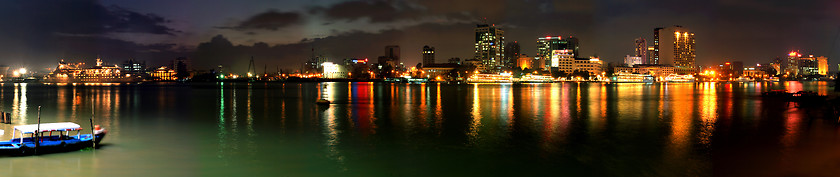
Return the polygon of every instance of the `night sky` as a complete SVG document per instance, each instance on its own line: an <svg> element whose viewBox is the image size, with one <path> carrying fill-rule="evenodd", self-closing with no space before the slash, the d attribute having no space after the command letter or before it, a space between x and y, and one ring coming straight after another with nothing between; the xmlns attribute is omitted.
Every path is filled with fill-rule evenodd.
<svg viewBox="0 0 840 177"><path fill-rule="evenodd" d="M799 50L803 53L829 57L831 64L840 56L839 45L835 45L840 26L840 1L745 0L725 1L640 1L628 0L606 1L542 0L402 0L378 1L303 0L299 1L157 0L134 1L120 0L99 1L31 0L7 0L0 3L0 63L14 67L43 68L54 67L59 59L77 62L91 62L98 54L108 63L119 64L130 58L146 61L149 67L160 66L179 56L191 57L194 69L207 70L221 64L232 72L246 72L249 57L254 56L259 73L266 65L270 72L276 69L297 69L312 53L313 46L316 53L327 56L332 62L346 58L375 58L382 55L384 45L401 45L404 64L411 66L421 61L421 47L427 44L436 48L436 60L441 63L452 57L473 58L474 26L486 17L487 22L503 28L507 41L518 41L522 47L522 52L531 56L536 52L536 38L549 35L574 36L580 39L581 56L597 55L608 62L621 62L624 56L632 54L634 38L643 37L652 45L653 28L679 24L696 32L697 65L717 64L729 60L741 60L747 65L767 62L792 50Z"/></svg>

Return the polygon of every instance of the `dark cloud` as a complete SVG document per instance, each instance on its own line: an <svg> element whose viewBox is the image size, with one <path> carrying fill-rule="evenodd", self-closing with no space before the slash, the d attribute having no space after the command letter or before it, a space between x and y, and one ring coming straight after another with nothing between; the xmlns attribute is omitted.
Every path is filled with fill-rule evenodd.
<svg viewBox="0 0 840 177"><path fill-rule="evenodd" d="M171 35L178 31L164 25L169 21L154 14L144 14L132 11L116 6L105 7L97 1L90 0L72 1L50 0L48 1L3 1L0 5L0 9L5 17L1 17L6 23L3 28L18 28L23 31L34 30L38 32L63 33L70 34L104 34L118 32L143 33L156 34L166 34Z"/></svg>
<svg viewBox="0 0 840 177"><path fill-rule="evenodd" d="M94 0L66 1L59 0L46 0L42 1L0 1L0 32L3 36L0 42L0 57L3 64L14 65L24 65L37 68L54 66L57 59L86 59L91 60L98 55L112 60L108 61L117 63L132 57L145 60L161 60L176 52L172 44L142 44L117 39L110 36L117 33L137 33L147 35L159 35L172 36L180 32L165 25L170 21L154 14L146 14L115 6L105 6Z"/></svg>
<svg viewBox="0 0 840 177"><path fill-rule="evenodd" d="M222 27L227 28L241 30L250 30L254 29L271 30L277 30L281 28L300 23L301 22L301 18L300 14L291 12L283 12L269 11L255 15L233 27Z"/></svg>
<svg viewBox="0 0 840 177"><path fill-rule="evenodd" d="M423 14L419 10L409 6L404 1L381 1L378 0L374 1L349 1L336 4L326 8L319 7L310 9L310 13L324 13L329 18L335 20L346 20L353 21L364 18L369 18L371 22L377 23L382 22L391 22L399 20L411 19L419 17Z"/></svg>

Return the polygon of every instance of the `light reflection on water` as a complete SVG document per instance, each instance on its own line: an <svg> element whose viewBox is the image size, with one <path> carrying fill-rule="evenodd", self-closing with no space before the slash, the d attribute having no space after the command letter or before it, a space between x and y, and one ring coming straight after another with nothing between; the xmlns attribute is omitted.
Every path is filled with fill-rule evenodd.
<svg viewBox="0 0 840 177"><path fill-rule="evenodd" d="M295 176L426 176L443 173L466 176L537 175L552 174L558 170L574 176L706 176L732 168L727 162L744 162L759 169L772 170L782 161L799 158L808 150L801 148L806 143L840 148L837 136L814 136L815 132L840 132L835 123L815 121L820 110L759 98L760 92L773 89L804 90L828 94L829 85L824 82L742 83L666 83L644 84L566 83L536 84L476 84L472 85L326 82L320 83L223 83L187 86L177 85L48 86L35 84L0 84L0 107L15 114L15 125L33 123L33 107L41 104L44 121L71 121L86 124L92 108L96 110L96 121L109 129L108 145L94 153L80 152L43 156L62 160L61 166L75 166L77 175L129 176L147 174L151 171L162 171L170 175L197 175L178 172L178 168L190 169L202 176L255 175L283 172ZM18 174L48 174L54 170L36 171L40 157L25 157L3 162L0 166L14 166ZM747 149L776 161L738 153ZM326 106L313 103L321 97L334 103ZM122 172L112 172L108 168L124 168ZM2 125L8 133L12 125ZM782 155L761 152L785 152Z"/></svg>

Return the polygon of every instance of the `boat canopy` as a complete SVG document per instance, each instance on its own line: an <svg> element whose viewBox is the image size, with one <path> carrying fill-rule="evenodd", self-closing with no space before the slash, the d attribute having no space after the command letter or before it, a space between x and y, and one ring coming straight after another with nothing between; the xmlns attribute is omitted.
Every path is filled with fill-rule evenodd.
<svg viewBox="0 0 840 177"><path fill-rule="evenodd" d="M75 123L69 122L62 122L60 123L44 123L40 124L40 132L61 131L67 131L80 130L82 129L80 125ZM14 129L23 133L34 133L39 130L38 124L28 124L30 125L25 125L15 126Z"/></svg>

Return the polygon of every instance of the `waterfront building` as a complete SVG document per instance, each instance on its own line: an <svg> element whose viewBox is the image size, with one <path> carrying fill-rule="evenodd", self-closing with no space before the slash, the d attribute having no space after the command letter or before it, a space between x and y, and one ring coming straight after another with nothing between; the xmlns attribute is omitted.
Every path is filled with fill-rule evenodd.
<svg viewBox="0 0 840 177"><path fill-rule="evenodd" d="M341 65L330 62L324 62L322 65L323 70L321 75L325 78L332 79L341 79L348 78L349 73L345 67Z"/></svg>
<svg viewBox="0 0 840 177"><path fill-rule="evenodd" d="M564 38L560 36L547 36L545 37L541 37L537 39L537 50L538 48L537 55L540 56L548 56L550 59L554 50L569 50L569 53L575 56L579 56L579 43L578 39L574 37ZM546 67L552 67L556 64L551 63L551 60L546 60Z"/></svg>
<svg viewBox="0 0 840 177"><path fill-rule="evenodd" d="M522 70L529 69L534 69L534 62L535 60L531 57L526 56L528 55L522 54L521 54L516 61L518 61L517 62L516 66Z"/></svg>
<svg viewBox="0 0 840 177"><path fill-rule="evenodd" d="M654 64L666 65L670 65L674 66L675 70L678 74L688 74L695 73L695 42L694 33L688 29L681 26L669 26L671 27L659 28L654 28Z"/></svg>
<svg viewBox="0 0 840 177"><path fill-rule="evenodd" d="M574 61L573 66L573 70L576 71L585 71L590 73L590 75L600 75L603 71L603 63L599 58L595 57L594 57L587 58L576 58ZM570 73L572 72L567 72Z"/></svg>
<svg viewBox="0 0 840 177"><path fill-rule="evenodd" d="M152 80L157 81L172 81L176 80L176 71L165 66L163 66L156 69L150 73L150 76Z"/></svg>
<svg viewBox="0 0 840 177"><path fill-rule="evenodd" d="M424 46L422 50L423 65L425 66L427 65L431 65L435 64L435 49L434 47Z"/></svg>
<svg viewBox="0 0 840 177"><path fill-rule="evenodd" d="M755 67L746 67L748 68L744 68L742 77L757 78L764 78L769 77L767 73L766 72Z"/></svg>
<svg viewBox="0 0 840 177"><path fill-rule="evenodd" d="M456 64L447 63L443 63L441 64L434 64L427 66L423 66L423 73L425 74L424 77L429 79L430 80L450 80L449 75L450 72L460 66Z"/></svg>
<svg viewBox="0 0 840 177"><path fill-rule="evenodd" d="M520 46L517 41L513 41L515 42L508 42L505 46L504 62L506 67L509 68L513 68L517 65L521 52Z"/></svg>
<svg viewBox="0 0 840 177"><path fill-rule="evenodd" d="M646 40L640 37L634 40L634 57L639 57L640 59L638 64L647 64L647 61L644 61L648 59L648 48Z"/></svg>
<svg viewBox="0 0 840 177"><path fill-rule="evenodd" d="M312 50L312 54L305 64L304 65L303 73L309 74L313 74L320 73L322 70L321 65L325 62L327 62L327 58L322 55L316 55L314 47Z"/></svg>
<svg viewBox="0 0 840 177"><path fill-rule="evenodd" d="M779 69L783 72L779 73L784 76L793 78L803 76L826 76L828 71L828 67L827 58L823 56L818 57L814 57L814 55L803 56L801 53L795 51L791 51L786 59L780 62Z"/></svg>
<svg viewBox="0 0 840 177"><path fill-rule="evenodd" d="M828 74L828 58L823 56L822 56L814 58L817 60L818 71L818 75L827 76Z"/></svg>
<svg viewBox="0 0 840 177"><path fill-rule="evenodd" d="M494 25L482 24L478 24L474 31L475 31L475 59L480 60L483 66L482 65L483 70L499 70L504 64L501 60L505 57L504 44L504 31Z"/></svg>
<svg viewBox="0 0 840 177"><path fill-rule="evenodd" d="M532 65L534 70L545 70L546 68L546 62L545 57L536 56L534 57L529 57L533 59Z"/></svg>
<svg viewBox="0 0 840 177"><path fill-rule="evenodd" d="M644 58L637 56L626 55L625 58L624 62L627 66L631 67L638 64L644 64L642 60Z"/></svg>
<svg viewBox="0 0 840 177"><path fill-rule="evenodd" d="M644 60L643 64L654 64L653 60L654 61L653 57L655 50L654 46L648 46L647 49L647 57L642 59Z"/></svg>
<svg viewBox="0 0 840 177"><path fill-rule="evenodd" d="M550 62L551 64L551 68L557 68L557 70L570 74L574 71L574 64L575 56L572 52L572 50L553 50L551 54L551 58Z"/></svg>
<svg viewBox="0 0 840 177"><path fill-rule="evenodd" d="M133 59L130 59L124 62L122 67L125 72L126 73L140 75L146 74L146 66L145 61L141 62L139 62Z"/></svg>
<svg viewBox="0 0 840 177"><path fill-rule="evenodd" d="M177 57L176 59L171 61L170 67L174 70L175 70L177 79L181 79L182 80L191 77L192 75L190 72L190 61L188 58L184 57Z"/></svg>
<svg viewBox="0 0 840 177"><path fill-rule="evenodd" d="M475 67L476 70L481 71L486 71L487 69L481 60L475 59L467 59L463 61L462 64L469 67Z"/></svg>

